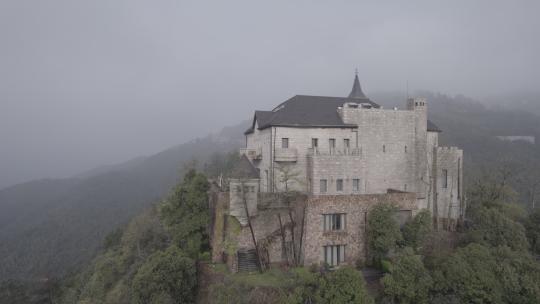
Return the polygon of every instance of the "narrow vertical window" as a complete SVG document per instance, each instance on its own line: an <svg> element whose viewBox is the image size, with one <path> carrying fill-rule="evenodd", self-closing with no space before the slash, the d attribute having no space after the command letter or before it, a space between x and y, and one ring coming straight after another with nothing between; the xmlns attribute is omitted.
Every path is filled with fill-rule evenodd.
<svg viewBox="0 0 540 304"><path fill-rule="evenodd" d="M461 197L461 158L458 158L457 176L457 181L458 199L462 198Z"/></svg>
<svg viewBox="0 0 540 304"><path fill-rule="evenodd" d="M387 146L383 145L383 152L386 152L386 147Z"/></svg>
<svg viewBox="0 0 540 304"><path fill-rule="evenodd" d="M316 138L312 138L312 148L317 148L318 146L318 139Z"/></svg>
<svg viewBox="0 0 540 304"><path fill-rule="evenodd" d="M323 246L324 258L324 262L330 266L337 266L345 261L345 245L329 245L327 246Z"/></svg>
<svg viewBox="0 0 540 304"><path fill-rule="evenodd" d="M352 188L353 188L353 192L359 192L360 188L360 180L358 179L353 179L353 183Z"/></svg>
<svg viewBox="0 0 540 304"><path fill-rule="evenodd" d="M289 138L282 138L282 148L289 148Z"/></svg>
<svg viewBox="0 0 540 304"><path fill-rule="evenodd" d="M407 147L406 145L404 148L404 152L407 153L408 152Z"/></svg>
<svg viewBox="0 0 540 304"><path fill-rule="evenodd" d="M320 193L326 193L327 191L327 180L325 179L321 179L320 182Z"/></svg>
<svg viewBox="0 0 540 304"><path fill-rule="evenodd" d="M329 150L330 154L333 154L335 150L336 140L332 138L330 139L329 140Z"/></svg>
<svg viewBox="0 0 540 304"><path fill-rule="evenodd" d="M337 179L336 182L336 191L340 192L343 191L343 179Z"/></svg>
<svg viewBox="0 0 540 304"><path fill-rule="evenodd" d="M442 171L442 187L444 188L448 188L448 170L444 169Z"/></svg>
<svg viewBox="0 0 540 304"><path fill-rule="evenodd" d="M344 149L347 150L350 148L350 139L344 139Z"/></svg>

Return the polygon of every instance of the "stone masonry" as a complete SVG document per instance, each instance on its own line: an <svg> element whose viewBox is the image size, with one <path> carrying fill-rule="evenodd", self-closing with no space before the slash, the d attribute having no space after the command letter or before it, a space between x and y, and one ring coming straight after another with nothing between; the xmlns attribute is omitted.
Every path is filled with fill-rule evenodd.
<svg viewBox="0 0 540 304"><path fill-rule="evenodd" d="M436 227L453 230L464 216L465 204L463 196L463 151L455 147L440 147L438 137L441 130L427 118L428 101L423 98L408 99L404 109L384 109L363 94L356 76L353 89L347 98L297 95L279 105L271 111L256 111L251 128L246 131L246 147L239 151L243 156L240 170L229 181L227 200L221 195L220 212L215 212L217 218L213 227L213 259L227 261L233 271L238 263L237 252L253 249L254 243L248 223L251 223L263 262L269 264L290 262L293 254L305 265L327 263L331 265L352 264L366 258L366 221L373 206L389 201L399 207L399 218L408 219L421 209L431 210ZM290 201L279 194L296 193L296 200Z"/></svg>

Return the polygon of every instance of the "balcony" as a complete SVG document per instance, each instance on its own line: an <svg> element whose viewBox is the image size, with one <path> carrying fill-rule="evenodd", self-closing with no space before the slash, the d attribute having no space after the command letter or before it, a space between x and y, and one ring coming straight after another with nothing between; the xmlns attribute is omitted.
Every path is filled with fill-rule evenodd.
<svg viewBox="0 0 540 304"><path fill-rule="evenodd" d="M275 151L275 161L278 162L296 162L298 156L297 149L293 148L276 148Z"/></svg>
<svg viewBox="0 0 540 304"><path fill-rule="evenodd" d="M248 159L253 160L261 160L262 158L262 149L260 148L256 149L250 148L241 148L239 151L240 155L246 155Z"/></svg>
<svg viewBox="0 0 540 304"><path fill-rule="evenodd" d="M361 149L357 148L352 148L341 150L335 149L331 149L309 148L308 151L308 155L313 155L311 156L320 155L326 156L327 155L346 156L362 156L362 152Z"/></svg>

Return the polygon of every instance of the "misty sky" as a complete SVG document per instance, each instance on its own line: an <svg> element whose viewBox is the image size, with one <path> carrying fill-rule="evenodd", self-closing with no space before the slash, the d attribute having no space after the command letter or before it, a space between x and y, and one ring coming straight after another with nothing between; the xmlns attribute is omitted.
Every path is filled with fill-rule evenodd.
<svg viewBox="0 0 540 304"><path fill-rule="evenodd" d="M0 0L0 187L36 178L68 176L104 164L109 164L152 153L249 118L255 109L269 109L295 94L344 96L348 94L356 66L366 93L383 90L404 91L407 79L411 90L422 89L480 97L516 90L538 90L540 75L540 1L410 1L303 1L251 1L109 0Z"/></svg>

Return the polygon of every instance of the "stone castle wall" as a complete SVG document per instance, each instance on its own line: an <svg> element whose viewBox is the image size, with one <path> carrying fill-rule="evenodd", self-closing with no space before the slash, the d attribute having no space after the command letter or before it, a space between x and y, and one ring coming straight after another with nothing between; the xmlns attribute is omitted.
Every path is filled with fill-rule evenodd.
<svg viewBox="0 0 540 304"><path fill-rule="evenodd" d="M404 214L411 216L416 213L416 195L413 193L391 193L387 194L349 195L325 196L317 196L309 198L306 204L307 207L306 212L305 229L303 243L303 265L319 264L324 261L323 246L332 245L345 245L345 262L352 265L359 260L365 260L367 251L366 242L366 221L369 216L369 211L374 206L386 202L395 203ZM323 214L333 214L336 213L346 213L346 226L344 231L324 231L323 222Z"/></svg>
<svg viewBox="0 0 540 304"><path fill-rule="evenodd" d="M434 150L434 159L436 160L433 173L434 179L434 192L433 213L440 219L445 219L440 222L446 222L449 229L453 230L456 224L456 220L460 218L464 215L465 207L463 204L463 169L462 165L463 161L463 151L454 147L436 147Z"/></svg>

